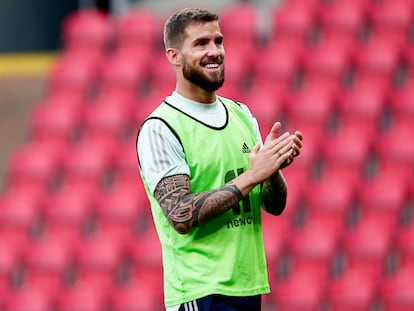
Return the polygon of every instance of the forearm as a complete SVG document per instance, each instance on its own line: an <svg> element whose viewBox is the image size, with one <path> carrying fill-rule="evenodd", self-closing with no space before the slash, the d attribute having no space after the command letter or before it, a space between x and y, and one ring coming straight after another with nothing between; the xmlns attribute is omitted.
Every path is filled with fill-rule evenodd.
<svg viewBox="0 0 414 311"><path fill-rule="evenodd" d="M183 234L187 233L194 227L206 221L222 214L231 208L244 197L238 186L233 182L228 183L218 189L192 194L190 188L189 177L185 175L176 175L171 177L163 178L157 186L154 194L169 221L176 231Z"/></svg>
<svg viewBox="0 0 414 311"><path fill-rule="evenodd" d="M276 215L280 215L283 211L286 205L287 195L287 185L282 173L279 171L273 175L267 180L262 183L261 193L263 204L264 210L271 214Z"/></svg>

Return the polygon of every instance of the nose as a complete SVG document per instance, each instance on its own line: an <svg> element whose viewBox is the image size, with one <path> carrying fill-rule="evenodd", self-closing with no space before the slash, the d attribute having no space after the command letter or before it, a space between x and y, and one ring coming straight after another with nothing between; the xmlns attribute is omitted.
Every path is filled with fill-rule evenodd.
<svg viewBox="0 0 414 311"><path fill-rule="evenodd" d="M207 53L209 57L217 57L223 54L223 49L222 47L218 45L213 42L211 42L208 47Z"/></svg>

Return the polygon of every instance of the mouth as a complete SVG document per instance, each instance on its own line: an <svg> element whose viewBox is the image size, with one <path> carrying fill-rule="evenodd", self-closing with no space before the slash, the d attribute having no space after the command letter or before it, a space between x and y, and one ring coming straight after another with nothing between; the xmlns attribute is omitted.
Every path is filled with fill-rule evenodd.
<svg viewBox="0 0 414 311"><path fill-rule="evenodd" d="M206 63L203 67L207 69L209 71L216 71L220 69L221 65L220 63Z"/></svg>

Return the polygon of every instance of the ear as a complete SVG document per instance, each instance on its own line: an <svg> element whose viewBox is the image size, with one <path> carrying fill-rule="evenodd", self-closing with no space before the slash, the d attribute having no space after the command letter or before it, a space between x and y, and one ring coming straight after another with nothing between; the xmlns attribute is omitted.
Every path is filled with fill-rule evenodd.
<svg viewBox="0 0 414 311"><path fill-rule="evenodd" d="M172 65L177 66L181 64L181 59L180 55L181 55L179 50L177 49L172 48L168 48L166 51L166 55L168 59Z"/></svg>

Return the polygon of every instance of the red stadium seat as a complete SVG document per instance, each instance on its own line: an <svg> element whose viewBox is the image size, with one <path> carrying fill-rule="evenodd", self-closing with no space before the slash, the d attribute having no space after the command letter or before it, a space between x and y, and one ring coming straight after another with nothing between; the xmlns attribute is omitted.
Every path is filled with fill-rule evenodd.
<svg viewBox="0 0 414 311"><path fill-rule="evenodd" d="M314 265L317 269L323 265L327 275L339 248L340 244L341 231L343 226L342 221L339 217L326 217L323 215L316 217L311 217L305 220L305 222L300 228L292 230L287 239L287 246L289 253L292 257L293 265L298 266L305 265L309 267Z"/></svg>
<svg viewBox="0 0 414 311"><path fill-rule="evenodd" d="M410 28L414 19L413 11L414 7L412 1L400 0L387 0L370 7L369 15L374 33L379 36L386 36L399 37L403 40L408 40Z"/></svg>
<svg viewBox="0 0 414 311"><path fill-rule="evenodd" d="M100 284L107 289L116 283L121 269L126 257L126 240L121 236L117 235L118 231L114 232L107 230L98 230L80 241L75 247L76 279L78 282L83 280L95 284Z"/></svg>
<svg viewBox="0 0 414 311"><path fill-rule="evenodd" d="M108 288L105 288L103 285L89 280L90 281L79 282L67 288L63 288L57 296L55 307L59 310L64 311L77 311L81 310L86 311L101 311L105 309L109 302L108 292Z"/></svg>
<svg viewBox="0 0 414 311"><path fill-rule="evenodd" d="M149 77L150 72L149 67L151 56L151 51L141 50L137 51L133 50L120 50L108 56L102 67L100 78L100 92L108 93L136 96L140 94L142 84L144 84Z"/></svg>
<svg viewBox="0 0 414 311"><path fill-rule="evenodd" d="M357 42L358 38L368 21L367 17L368 5L368 1L347 1L342 0L340 1L336 0L325 6L319 13L322 26L322 35L329 38L334 37L339 37L352 43Z"/></svg>
<svg viewBox="0 0 414 311"><path fill-rule="evenodd" d="M350 169L354 169L362 171L364 165L368 160L373 148L375 137L373 133L374 126L372 124L359 122L342 122L336 130L326 137L325 141L322 145L322 152L325 160L329 166L341 167Z"/></svg>
<svg viewBox="0 0 414 311"><path fill-rule="evenodd" d="M54 298L51 292L48 292L47 290L37 287L28 286L22 288L15 291L11 291L6 299L5 308L6 310L21 311L31 310L32 311L40 311L49 310L53 309L54 305Z"/></svg>
<svg viewBox="0 0 414 311"><path fill-rule="evenodd" d="M72 147L64 158L63 163L63 170L64 174L63 178L63 182L68 184L79 183L85 185L86 187L101 186L105 186L110 180L114 163L114 146L113 141L94 141L91 139L85 139Z"/></svg>
<svg viewBox="0 0 414 311"><path fill-rule="evenodd" d="M411 137L414 127L412 121L409 119L405 120L401 119L400 122L393 123L390 128L376 139L375 145L375 149L381 161L385 164L398 164L408 169L412 166L412 160L414 157L414 146L406 142L411 141Z"/></svg>
<svg viewBox="0 0 414 311"><path fill-rule="evenodd" d="M326 276L321 274L314 266L309 267L301 266L301 267L292 271L287 277L287 278L273 285L272 295L277 306L277 310L285 311L304 311L317 310L323 305L326 285Z"/></svg>
<svg viewBox="0 0 414 311"><path fill-rule="evenodd" d="M275 41L281 40L285 41L285 40L304 43L308 41L309 37L317 22L317 7L312 5L304 5L302 1L292 1L282 5L283 6L275 6L271 13L272 27L272 40Z"/></svg>
<svg viewBox="0 0 414 311"><path fill-rule="evenodd" d="M63 236L47 234L37 240L30 243L24 252L23 262L26 269L23 283L42 288L47 291L56 295L60 288L70 282L72 271L72 266L74 258L74 239Z"/></svg>
<svg viewBox="0 0 414 311"><path fill-rule="evenodd" d="M83 121L83 110L84 101L77 96L63 95L54 96L52 95L45 98L37 104L31 112L29 122L30 134L30 138L35 141L68 144L78 139L80 128Z"/></svg>
<svg viewBox="0 0 414 311"><path fill-rule="evenodd" d="M386 38L379 36L374 36L364 44L360 45L356 50L355 57L356 70L363 76L386 79L386 78L391 79L398 69L401 63L403 55L403 47L397 38Z"/></svg>
<svg viewBox="0 0 414 311"><path fill-rule="evenodd" d="M300 90L291 92L287 98L286 108L288 113L288 118L299 123L305 123L318 125L324 127L327 123L329 119L333 114L334 110L333 109L335 104L334 99L335 91L335 87L330 84L318 83L309 83L304 85Z"/></svg>
<svg viewBox="0 0 414 311"><path fill-rule="evenodd" d="M393 234L396 227L396 219L387 214L377 213L365 213L362 210L362 215L355 225L343 231L343 246L346 253L347 263L347 267L357 267L363 269L374 276L380 276L384 271L384 267L387 257L391 251Z"/></svg>
<svg viewBox="0 0 414 311"><path fill-rule="evenodd" d="M327 291L329 310L336 311L360 311L369 310L374 307L376 300L378 281L369 273L366 270L357 268L347 268L339 276L329 281Z"/></svg>
<svg viewBox="0 0 414 311"><path fill-rule="evenodd" d="M98 53L104 53L110 46L113 34L112 24L106 13L92 8L90 9L84 9L74 12L67 16L63 22L61 32L63 44L63 49L66 50L94 51Z"/></svg>
<svg viewBox="0 0 414 311"><path fill-rule="evenodd" d="M282 118L284 113L284 92L276 90L274 86L269 84L256 84L245 94L245 103L249 108L252 114L257 120L259 124L259 128L261 132L263 139L266 137L274 123Z"/></svg>
<svg viewBox="0 0 414 311"><path fill-rule="evenodd" d="M127 136L132 129L133 123L132 104L132 99L128 96L111 95L107 94L106 96L101 96L85 107L83 128L84 136L91 140L111 140L115 143L120 142Z"/></svg>
<svg viewBox="0 0 414 311"><path fill-rule="evenodd" d="M337 96L338 102L337 100L340 116L340 118L346 122L360 122L364 124L368 123L378 125L380 121L386 105L388 92L388 88L384 86L384 84L374 79L368 79L358 78L351 87L342 91L342 93Z"/></svg>
<svg viewBox="0 0 414 311"><path fill-rule="evenodd" d="M41 211L41 206L44 192L40 193L30 188L17 187L15 188L8 188L0 194L0 234L6 236L10 236L19 240L24 241L35 236L40 225Z"/></svg>
<svg viewBox="0 0 414 311"><path fill-rule="evenodd" d="M48 74L47 89L49 95L64 95L68 96L76 94L86 97L93 96L96 91L99 75L99 67L102 60L102 56L97 56L91 52L91 54L80 52L69 52L63 54L56 62Z"/></svg>
<svg viewBox="0 0 414 311"><path fill-rule="evenodd" d="M411 263L398 268L396 272L392 275L383 279L380 289L380 296L386 310L401 311L406 311L413 310L414 306L414 297L412 294L412 282L414 278L414 266L411 261Z"/></svg>
<svg viewBox="0 0 414 311"><path fill-rule="evenodd" d="M258 41L259 35L259 18L258 11L256 6L248 2L244 3L243 2L239 3L236 2L228 5L222 8L219 13L220 17L220 23L221 29L225 37L225 42L234 41L245 41L248 47L254 47ZM242 23L238 22L241 20L243 21Z"/></svg>
<svg viewBox="0 0 414 311"><path fill-rule="evenodd" d="M47 234L76 239L89 233L93 217L93 213L95 208L96 198L99 193L96 188L88 188L81 184L76 185L65 185L52 195L45 198L43 206L44 206L43 212L45 224L45 228L44 229Z"/></svg>
<svg viewBox="0 0 414 311"><path fill-rule="evenodd" d="M306 204L310 216L315 215L329 216L344 220L349 212L353 207L356 191L356 181L358 181L357 177L348 169L335 169L331 168L326 172L324 172L320 178L312 182L310 187L303 191Z"/></svg>
<svg viewBox="0 0 414 311"><path fill-rule="evenodd" d="M58 182L62 167L63 155L65 147L60 144L36 142L35 141L28 143L16 149L10 158L8 164L7 178L9 187L29 187L43 191L53 189Z"/></svg>
<svg viewBox="0 0 414 311"><path fill-rule="evenodd" d="M110 294L110 302L111 310L116 311L142 311L163 310L163 289L162 284L153 285L148 278L143 279L135 279L122 286L119 286L113 289Z"/></svg>
<svg viewBox="0 0 414 311"><path fill-rule="evenodd" d="M114 21L116 48L123 50L123 49L130 50L145 49L154 50L157 46L157 44L162 44L161 31L158 19L152 10L138 9L134 9L132 10L128 10L115 17Z"/></svg>
<svg viewBox="0 0 414 311"><path fill-rule="evenodd" d="M364 181L358 189L358 198L361 205L361 208L367 211L378 211L391 212L397 215L401 212L405 203L407 202L409 188L408 180L404 178L404 175L399 174L399 171L389 169L387 170L381 170L368 181Z"/></svg>
<svg viewBox="0 0 414 311"><path fill-rule="evenodd" d="M254 80L256 85L268 84L276 86L291 87L301 68L303 52L303 45L298 43L294 44L287 44L276 42L267 44L260 52L260 57L256 59L253 64L254 70Z"/></svg>

